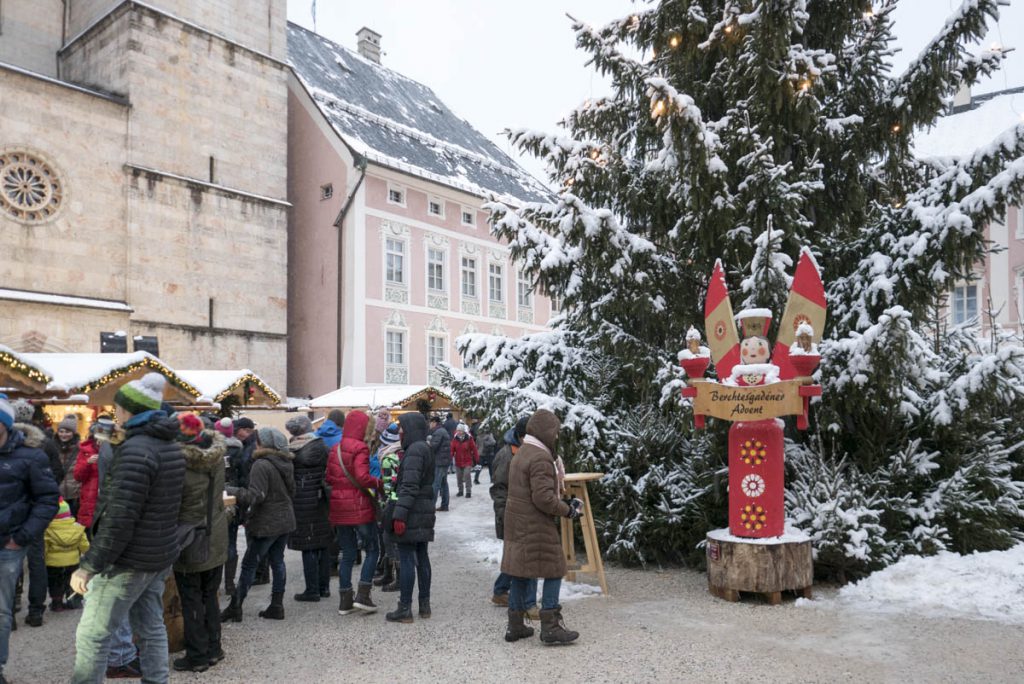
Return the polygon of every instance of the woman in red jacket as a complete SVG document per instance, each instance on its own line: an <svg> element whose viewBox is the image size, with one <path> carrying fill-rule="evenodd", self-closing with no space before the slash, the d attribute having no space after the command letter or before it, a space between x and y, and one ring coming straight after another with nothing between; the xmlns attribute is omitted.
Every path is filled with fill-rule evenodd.
<svg viewBox="0 0 1024 684"><path fill-rule="evenodd" d="M367 440L373 438L373 427L366 412L352 411L345 417L341 442L331 449L325 478L331 487L329 522L334 525L341 556L339 563L339 614L346 615L357 609L375 613L376 607L371 598L373 574L378 558L378 544L376 526L376 501L381 482L369 473L369 450ZM357 594L353 598L352 572L358 549L357 537L362 543L364 554Z"/></svg>
<svg viewBox="0 0 1024 684"><path fill-rule="evenodd" d="M73 470L73 478L81 484L78 512L76 518L78 523L85 527L91 539L91 527L93 515L97 501L99 482L98 469L99 445L95 436L95 427L98 423L94 423L90 430L89 438L80 444L76 461Z"/></svg>
<svg viewBox="0 0 1024 684"><path fill-rule="evenodd" d="M475 440L469 435L469 431L465 423L460 423L454 437L451 441L450 449L456 470L458 489L457 497L462 497L465 490L465 498L471 498L472 479L471 475L473 467L479 463L479 455Z"/></svg>

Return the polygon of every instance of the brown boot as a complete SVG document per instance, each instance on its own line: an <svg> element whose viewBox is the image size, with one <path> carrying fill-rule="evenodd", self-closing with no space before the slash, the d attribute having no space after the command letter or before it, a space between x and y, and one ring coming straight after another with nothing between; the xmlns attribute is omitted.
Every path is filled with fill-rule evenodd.
<svg viewBox="0 0 1024 684"><path fill-rule="evenodd" d="M575 641L579 636L578 632L567 630L564 623L561 613L561 608L556 609L540 610L541 626L541 631L540 638L543 643L548 644L566 644Z"/></svg>
<svg viewBox="0 0 1024 684"><path fill-rule="evenodd" d="M508 623L504 639L508 642L514 642L518 640L532 637L535 633L534 628L524 625L525 611L514 611L510 609L508 612Z"/></svg>

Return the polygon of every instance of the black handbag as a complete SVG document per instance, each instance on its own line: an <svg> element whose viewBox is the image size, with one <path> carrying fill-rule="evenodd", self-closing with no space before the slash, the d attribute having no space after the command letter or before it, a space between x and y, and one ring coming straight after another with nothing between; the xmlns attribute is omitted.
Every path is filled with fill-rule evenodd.
<svg viewBox="0 0 1024 684"><path fill-rule="evenodd" d="M179 556L179 561L187 565L198 565L206 562L210 556L210 532L212 525L214 486L214 479L211 475L207 491L207 513L205 525L192 526L184 525L178 527L178 538L180 551Z"/></svg>

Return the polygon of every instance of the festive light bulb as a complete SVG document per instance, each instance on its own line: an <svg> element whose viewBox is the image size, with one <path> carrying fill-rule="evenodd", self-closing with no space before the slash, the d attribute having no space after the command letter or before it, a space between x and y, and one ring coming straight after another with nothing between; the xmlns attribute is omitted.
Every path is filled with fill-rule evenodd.
<svg viewBox="0 0 1024 684"><path fill-rule="evenodd" d="M677 34L672 34L669 40L669 44L672 49L677 48L681 43L681 37Z"/></svg>
<svg viewBox="0 0 1024 684"><path fill-rule="evenodd" d="M651 112L652 118L657 118L663 115L666 111L667 107L665 101L662 99L658 99L653 103Z"/></svg>
<svg viewBox="0 0 1024 684"><path fill-rule="evenodd" d="M812 84L811 79L802 79L799 83L799 90L803 92L807 91L811 88Z"/></svg>
<svg viewBox="0 0 1024 684"><path fill-rule="evenodd" d="M734 26L730 25L732 24L728 25L724 28L724 32L727 34L731 34L733 31Z"/></svg>
<svg viewBox="0 0 1024 684"><path fill-rule="evenodd" d="M590 159L595 160L599 158L600 154L600 150L596 148L595 148L593 149L592 149L589 155Z"/></svg>
<svg viewBox="0 0 1024 684"><path fill-rule="evenodd" d="M894 133L899 133L901 130L901 125L897 123L892 125L891 130Z"/></svg>
<svg viewBox="0 0 1024 684"><path fill-rule="evenodd" d="M863 12L862 16L864 20L869 20L874 17L874 13L873 8L869 8Z"/></svg>

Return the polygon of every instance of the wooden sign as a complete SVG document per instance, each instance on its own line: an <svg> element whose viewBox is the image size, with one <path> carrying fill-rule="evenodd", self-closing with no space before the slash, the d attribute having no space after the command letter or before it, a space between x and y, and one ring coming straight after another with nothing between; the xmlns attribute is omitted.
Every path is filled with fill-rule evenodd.
<svg viewBox="0 0 1024 684"><path fill-rule="evenodd" d="M730 386L712 382L696 382L693 386L696 391L693 410L695 414L706 415L730 421L754 421L774 418L782 416L803 414L804 408L803 399L800 393L801 381L789 380L763 385L744 387Z"/></svg>

